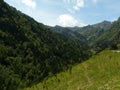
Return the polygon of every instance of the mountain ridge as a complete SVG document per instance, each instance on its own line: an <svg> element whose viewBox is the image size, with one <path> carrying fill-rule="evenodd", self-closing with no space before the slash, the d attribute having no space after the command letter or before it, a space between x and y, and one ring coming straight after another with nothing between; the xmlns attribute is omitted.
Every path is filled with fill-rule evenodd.
<svg viewBox="0 0 120 90"><path fill-rule="evenodd" d="M101 23L86 26L81 28L77 27L69 28L71 27L62 27L58 26L54 27L47 26L41 23L39 23L32 18L10 6L2 0L0 0L0 89L3 90L14 90L26 88L38 83L49 77L56 76L60 71L64 72L68 71L71 72L72 66L85 61L93 55L93 56L98 53L107 48L108 49L120 49L120 18L116 21L111 23L105 21ZM108 55L107 59L108 57L111 61L111 56Z"/></svg>

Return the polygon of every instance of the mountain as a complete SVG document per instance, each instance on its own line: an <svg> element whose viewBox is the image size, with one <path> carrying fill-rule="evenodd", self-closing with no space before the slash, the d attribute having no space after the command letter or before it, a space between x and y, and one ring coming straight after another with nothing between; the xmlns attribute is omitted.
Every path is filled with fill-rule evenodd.
<svg viewBox="0 0 120 90"><path fill-rule="evenodd" d="M31 87L24 89L25 90L58 90L119 90L120 88L120 73L119 69L120 65L120 51L110 50L106 50L99 53L99 54L94 56L88 60L84 62L74 66L71 70L69 70L66 72L62 72L56 75L56 78L55 76L48 78L42 82Z"/></svg>
<svg viewBox="0 0 120 90"><path fill-rule="evenodd" d="M85 27L81 28L80 29L75 32L77 32L83 35L88 41L88 43L91 48L92 49L96 51L100 51L105 49L106 48L120 49L120 18L116 21L112 22L113 23L106 21L102 21L104 22L96 24L92 25L89 25Z"/></svg>
<svg viewBox="0 0 120 90"><path fill-rule="evenodd" d="M115 49L120 49L120 19L116 20L118 21L113 22L110 28L106 31L99 37L98 37L94 43L94 47L93 45L94 48L104 49L108 47L110 47L114 49L117 48Z"/></svg>
<svg viewBox="0 0 120 90"><path fill-rule="evenodd" d="M72 29L67 27L55 26L56 27L51 27L50 30L52 30L52 31L60 34L68 38L75 40L79 40L83 42L86 42L86 38L80 34L76 32L72 31Z"/></svg>
<svg viewBox="0 0 120 90"><path fill-rule="evenodd" d="M82 43L80 40L74 40L66 37L57 33L51 31L48 27L41 23L36 22L34 19L26 15L21 12L10 6L2 0L0 0L0 90L16 90L18 89L27 87L37 83L43 80L44 78L52 76L61 71L64 71L76 64L81 62L87 59L90 55L89 51L87 49L87 45Z"/></svg>
<svg viewBox="0 0 120 90"><path fill-rule="evenodd" d="M105 48L112 47L110 48L115 48L119 49L120 45L119 43L120 41L120 32L119 27L120 17L118 20L114 22L104 21L100 23L95 24L86 26L84 27L64 27L56 26L52 28L52 31L56 32L67 37L68 38L77 39L84 42L84 43L88 44L91 49L98 52L105 49Z"/></svg>
<svg viewBox="0 0 120 90"><path fill-rule="evenodd" d="M103 21L103 22L92 25L95 27L99 27L106 30L109 29L112 23L113 22L107 21Z"/></svg>
<svg viewBox="0 0 120 90"><path fill-rule="evenodd" d="M105 31L109 29L112 24L112 23L107 21L103 21L103 22L92 25L90 25L80 28L79 27L77 31L76 29L76 32L82 34L88 41L89 46L92 47L94 42L95 42L96 39L102 35Z"/></svg>
<svg viewBox="0 0 120 90"><path fill-rule="evenodd" d="M10 6L2 0L0 0L0 90L17 90L29 87L43 81L44 83L42 87L46 89L46 79L52 77L56 77L56 78L58 82L55 82L55 84L60 83L61 80L57 79L58 77L57 78L58 73L63 72L63 73L68 71L72 74L72 66L77 65L75 64L81 63L81 64L88 59L92 55L93 51L99 52L107 48L114 49L120 49L120 18L116 21L112 23L105 21L101 23L90 25L83 27L62 27L58 26L54 27L47 26L41 23L36 22L33 18L30 17ZM110 78L114 77L117 71L119 63L117 60L119 60L119 53L115 53L111 51L110 52L112 53L109 53L101 55L94 59L94 57L87 62L91 62L90 66L87 70L83 69L83 68L79 70L75 71L73 76L67 79L67 77L64 79L69 81L69 80L73 78L75 82L69 85L75 87L76 80L72 77L76 78L76 75L83 74L78 78L84 78L84 80L82 84L80 85L86 85L85 82L90 83L88 86L92 84L89 80L89 77L87 76L87 72L89 72L91 76L95 75L98 75L99 80L97 81L101 80L101 77L106 76L107 76L107 81L110 74ZM95 85L101 86L96 83L96 82L93 82L93 86L92 90L96 90ZM99 66L99 62L100 64L102 59L103 61L102 66L95 68L94 66ZM63 81L63 85L67 85L64 87L66 88L69 86L64 83L66 81ZM95 76L93 77L95 81L96 81L97 77ZM118 62L113 62L116 56L116 61ZM94 63L94 60L98 60L100 57L100 61L95 61ZM52 82L53 84L53 80L50 79L50 83ZM92 72L91 70L94 70L94 68L96 72ZM109 61L112 60L109 65L108 61ZM110 66L114 69L109 69ZM113 71L111 70L117 70L115 71L111 72ZM116 77L120 75L117 73L118 74ZM120 51L116 51L114 52L118 52ZM113 67L113 63L115 64ZM109 72L105 71L109 70ZM100 74L101 76L99 76L99 72ZM104 81L100 82L104 83ZM75 73L78 72L79 74ZM81 79L78 81L80 82ZM117 78L114 79L117 80ZM103 69L100 68L105 68Z"/></svg>
<svg viewBox="0 0 120 90"><path fill-rule="evenodd" d="M52 31L60 34L66 36L64 37L70 38L75 40L76 39L81 41L87 44L91 47L95 44L94 43L98 37L99 37L107 30L111 27L112 23L108 21L103 21L103 22L91 25L90 25L83 27L63 27L59 26L51 27L50 30L52 30Z"/></svg>

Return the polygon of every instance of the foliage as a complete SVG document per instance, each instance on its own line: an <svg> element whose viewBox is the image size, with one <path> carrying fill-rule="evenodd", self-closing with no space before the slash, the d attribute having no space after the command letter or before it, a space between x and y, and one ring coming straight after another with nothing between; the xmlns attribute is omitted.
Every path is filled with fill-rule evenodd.
<svg viewBox="0 0 120 90"><path fill-rule="evenodd" d="M118 20L112 23L111 27L107 30L99 37L98 37L94 43L93 48L94 48L98 47L102 50L106 48L111 47L111 49L119 49L120 39L120 19L118 19ZM99 43L99 47L98 45Z"/></svg>
<svg viewBox="0 0 120 90"><path fill-rule="evenodd" d="M105 33L107 32L105 31L109 31L109 30L112 25L112 23L107 21L103 21L103 22L92 25L90 25L83 27L62 27L58 26L52 27L50 29L55 32L59 33L67 37L68 38L77 39L82 41L87 44L88 44L89 47L87 48L93 50L97 52L101 52L100 51L105 49L109 43L108 39L105 39L105 36L103 36L104 40L98 39Z"/></svg>
<svg viewBox="0 0 120 90"><path fill-rule="evenodd" d="M111 49L120 49L120 18L116 21L112 23L104 21L104 22L97 24L93 25L89 25L85 27L74 27L72 28L68 27L64 28L59 26L53 27L46 26L41 23L36 22L35 20L19 11L5 3L3 0L0 0L0 90L14 90L27 87L42 81L44 82L44 78L45 79L54 75L56 77L57 73L61 72L62 71L66 72L68 70L71 74L72 72L72 66L78 63L80 63L86 60L91 56L91 52L89 50L89 45L91 48L91 50L98 52L105 49L106 48L111 47Z"/></svg>
<svg viewBox="0 0 120 90"><path fill-rule="evenodd" d="M52 30L54 32L58 33L65 36L65 37L75 40L79 40L83 42L84 43L86 43L86 38L82 35L81 34L74 31L73 30L72 26L71 28L67 27L56 26L54 27L49 27L51 31Z"/></svg>
<svg viewBox="0 0 120 90"><path fill-rule="evenodd" d="M84 62L74 66L71 70L71 74L69 71L63 72L61 72L55 76L49 78L38 84L28 88L24 89L25 90L58 90L119 90L120 88L120 55L120 51L116 50L106 50L94 56L88 60Z"/></svg>
<svg viewBox="0 0 120 90"><path fill-rule="evenodd" d="M46 77L53 75L61 71L65 71L66 70L73 65L87 59L90 55L89 52L85 46L88 46L84 44L79 40L75 40L69 39L63 36L50 31L48 27L42 24L37 22L33 19L17 10L15 8L11 7L7 4L1 0L0 1L0 90L15 90L19 88L22 88L30 86L41 81Z"/></svg>

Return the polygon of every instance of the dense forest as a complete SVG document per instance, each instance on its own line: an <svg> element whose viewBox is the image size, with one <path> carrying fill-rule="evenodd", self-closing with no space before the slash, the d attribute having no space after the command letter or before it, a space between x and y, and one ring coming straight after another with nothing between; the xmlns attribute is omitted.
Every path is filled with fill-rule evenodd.
<svg viewBox="0 0 120 90"><path fill-rule="evenodd" d="M59 33L67 37L68 38L76 39L84 42L89 46L89 50L90 49L93 51L95 51L95 53L99 52L105 49L106 48L116 49L120 49L120 17L117 21L111 22L107 21L103 21L103 22L91 25L90 25L83 27L64 27L66 28L58 26L52 28L51 30L57 33Z"/></svg>
<svg viewBox="0 0 120 90"><path fill-rule="evenodd" d="M34 19L26 15L21 12L10 6L2 0L0 0L0 90L16 90L22 88L28 87L33 85L44 80L46 78L55 75L61 71L71 70L71 67L76 64L80 63L86 60L91 56L93 52L97 53L106 48L115 49L120 49L120 17L117 21L113 22L104 21L104 22L92 25L90 25L83 27L65 27L57 26L53 27L47 26L41 23L36 22Z"/></svg>
<svg viewBox="0 0 120 90"><path fill-rule="evenodd" d="M0 90L15 90L19 88L22 88L30 86L41 81L45 78L54 75L60 71L64 71L71 67L73 65L77 63L79 63L87 59L90 55L89 51L87 50L88 46L86 44L79 40L74 40L53 32L49 30L48 26L46 26L42 24L35 21L35 20L12 7L7 4L2 0L0 0Z"/></svg>

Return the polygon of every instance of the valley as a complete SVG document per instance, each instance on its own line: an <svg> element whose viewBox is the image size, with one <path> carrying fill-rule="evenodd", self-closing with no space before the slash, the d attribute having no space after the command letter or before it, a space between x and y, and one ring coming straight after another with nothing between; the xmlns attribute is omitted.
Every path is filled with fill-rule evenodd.
<svg viewBox="0 0 120 90"><path fill-rule="evenodd" d="M0 90L120 90L120 32L120 18L112 22L108 21L104 21L95 24L82 27L74 26L76 27L63 27L58 25L54 26L49 26L39 22L15 8L6 3L4 0L0 0Z"/></svg>

